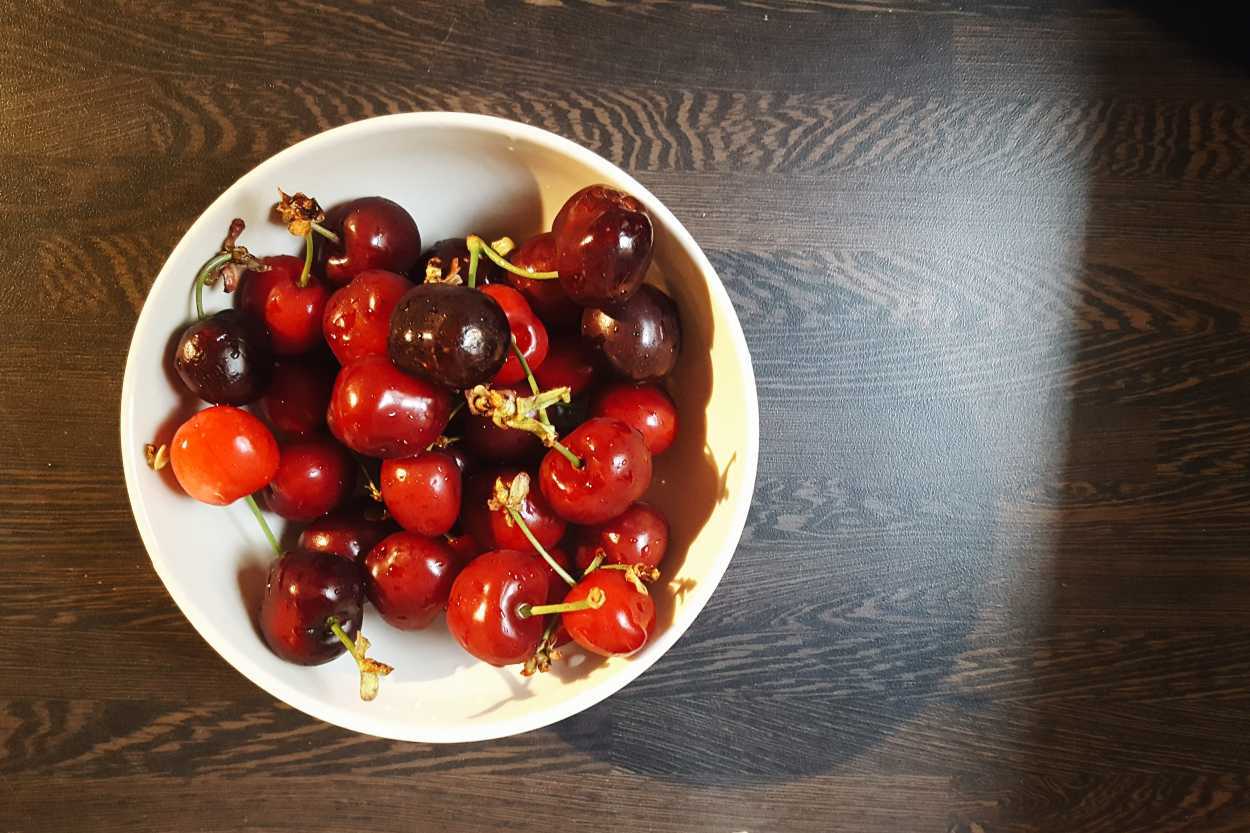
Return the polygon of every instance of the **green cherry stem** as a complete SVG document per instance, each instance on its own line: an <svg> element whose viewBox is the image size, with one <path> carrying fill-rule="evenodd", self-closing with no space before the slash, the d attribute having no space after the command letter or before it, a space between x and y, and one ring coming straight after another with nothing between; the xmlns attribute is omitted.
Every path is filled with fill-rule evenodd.
<svg viewBox="0 0 1250 833"><path fill-rule="evenodd" d="M194 293L197 315L199 320L204 320L206 316L203 305L203 289L206 283L211 280L216 270L230 262L232 258L231 252L219 252L203 264L195 278Z"/></svg>
<svg viewBox="0 0 1250 833"><path fill-rule="evenodd" d="M506 510L510 518L521 530L524 536L557 575L571 587L577 583L554 559L535 537L522 517L516 510L509 506Z"/></svg>
<svg viewBox="0 0 1250 833"><path fill-rule="evenodd" d="M551 280L558 279L559 275L558 271L542 272L533 272L514 265L488 245L479 236L471 235L466 238L466 243L471 255L471 268L472 266L472 255L476 252L482 252L499 267L518 276L535 280Z"/></svg>
<svg viewBox="0 0 1250 833"><path fill-rule="evenodd" d="M301 273L297 282L297 286L301 288L307 287L310 278L314 247L313 234L311 229L304 235L305 247L305 255L303 267Z"/></svg>
<svg viewBox="0 0 1250 833"><path fill-rule="evenodd" d="M255 499L252 495L247 495L245 501L256 519L264 534L276 555L282 556L282 550L278 540L269 526L262 513Z"/></svg>
<svg viewBox="0 0 1250 833"><path fill-rule="evenodd" d="M348 652L355 657L356 653L356 649L354 644L344 631L336 617L332 616L327 618L327 624L335 635L344 646Z"/></svg>
<svg viewBox="0 0 1250 833"><path fill-rule="evenodd" d="M523 603L517 607L517 615L522 619L534 616L572 612L590 609L600 609L606 601L606 595L600 587L593 587L585 598L577 601L543 605L530 605Z"/></svg>
<svg viewBox="0 0 1250 833"><path fill-rule="evenodd" d="M576 469L581 469L583 464L581 459L574 453L558 440L553 440L550 447L559 453Z"/></svg>
<svg viewBox="0 0 1250 833"><path fill-rule="evenodd" d="M467 284L470 289L474 289L476 286L477 272L480 260L480 253L482 248L480 238L471 236L465 240L470 255L468 280Z"/></svg>
<svg viewBox="0 0 1250 833"><path fill-rule="evenodd" d="M341 239L337 234L327 229L316 222L310 222L310 230L315 232L337 245L341 245Z"/></svg>
<svg viewBox="0 0 1250 833"><path fill-rule="evenodd" d="M529 365L514 336L510 336L511 348L526 376L528 383L533 395L537 396L540 392L537 381ZM551 424L546 411L546 406L540 406L538 410L540 420L547 425Z"/></svg>

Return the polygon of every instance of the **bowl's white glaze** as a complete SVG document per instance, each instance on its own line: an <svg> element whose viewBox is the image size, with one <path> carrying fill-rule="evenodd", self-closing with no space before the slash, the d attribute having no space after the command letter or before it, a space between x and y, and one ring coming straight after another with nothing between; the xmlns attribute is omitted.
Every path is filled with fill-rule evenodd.
<svg viewBox="0 0 1250 833"><path fill-rule="evenodd" d="M448 113L417 113L381 117L344 126L307 139L271 158L238 180L200 216L176 246L150 290L132 339L121 393L121 436L125 477L135 519L156 571L189 621L221 656L264 690L310 715L355 731L396 739L431 742L460 742L506 736L544 726L584 710L623 687L657 661L685 631L711 596L739 541L752 497L758 453L758 407L750 358L738 319L712 266L681 223L639 183L596 154L544 130L491 117ZM168 440L182 419L202 405L185 393L170 369L171 341L194 314L189 288L199 264L218 247L230 220L238 215L249 223L241 241L257 254L296 252L300 246L269 214L279 187L315 194L324 206L367 194L382 194L404 205L417 219L425 244L470 232L521 239L548 226L565 198L593 181L613 184L646 202L656 222L656 257L650 280L666 287L681 309L685 339L680 365L669 381L682 421L678 443L656 462L656 482L649 497L670 517L674 538L662 580L654 587L660 619L650 643L634 657L605 661L573 651L554 673L526 679L515 668L496 669L468 657L447 633L441 620L424 633L391 630L370 610L363 629L373 642L372 655L398 666L371 704L358 700L354 666L347 656L313 669L282 663L261 642L252 623L271 555L245 506L210 507L180 494L168 470L156 475L144 466L143 443ZM209 308L225 306L229 300L213 292Z"/></svg>

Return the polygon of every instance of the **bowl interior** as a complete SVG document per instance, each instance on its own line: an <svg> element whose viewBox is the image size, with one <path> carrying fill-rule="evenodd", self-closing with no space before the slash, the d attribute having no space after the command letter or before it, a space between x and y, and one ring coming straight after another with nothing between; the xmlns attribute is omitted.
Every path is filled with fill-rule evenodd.
<svg viewBox="0 0 1250 833"><path fill-rule="evenodd" d="M709 597L736 547L753 488L758 434L754 380L740 327L719 280L684 228L639 184L591 152L539 130L496 119L450 114L408 114L356 123L307 140L272 158L239 180L199 218L175 249L152 288L132 340L122 398L122 444L127 483L139 528L157 571L184 614L221 655L265 690L312 715L357 731L412 741L464 741L512 734L559 720L609 696L652 664L679 637ZM407 207L419 224L425 244L470 232L521 239L546 227L569 194L591 182L610 182L647 202L656 220L657 250L650 280L667 288L681 309L685 339L680 364L669 381L682 420L677 444L657 461L651 496L671 520L673 541L662 581L654 587L660 620L653 640L633 658L606 661L574 652L551 674L523 679L515 668L495 669L466 656L439 622L423 633L392 630L370 610L364 622L374 656L397 666L372 704L357 699L354 666L347 656L313 669L288 665L270 654L257 635L253 619L272 557L243 504L215 509L182 495L168 471L155 475L143 465L143 443L168 440L179 423L202 405L181 390L169 360L173 338L194 313L188 288L199 263L218 247L231 217L243 217L249 225L241 240L256 254L297 253L299 245L269 214L279 187L313 193L327 206L359 195L382 194ZM205 304L212 310L227 305L230 299L213 291Z"/></svg>

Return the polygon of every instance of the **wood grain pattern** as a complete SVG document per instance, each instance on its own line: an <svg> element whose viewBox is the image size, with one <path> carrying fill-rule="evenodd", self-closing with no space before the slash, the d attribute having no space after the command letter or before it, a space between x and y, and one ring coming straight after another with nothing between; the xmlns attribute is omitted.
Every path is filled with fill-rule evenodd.
<svg viewBox="0 0 1250 833"><path fill-rule="evenodd" d="M48 2L6 8L0 28L0 228L7 259L0 286L0 660L0 832L92 831L575 830L1023 833L1242 831L1250 828L1250 636L1250 238L1250 69L1240 17L1204 3L764 0L685 3L551 0L414 3ZM514 118L573 138L633 172L685 221L720 271L754 351L764 440L755 502L732 568L696 625L652 670L605 703L549 729L487 745L402 745L340 731L273 701L224 664L182 618L151 569L131 521L118 464L116 413L128 336L159 263L199 212L239 175L283 147L330 127L386 112L459 109Z"/></svg>

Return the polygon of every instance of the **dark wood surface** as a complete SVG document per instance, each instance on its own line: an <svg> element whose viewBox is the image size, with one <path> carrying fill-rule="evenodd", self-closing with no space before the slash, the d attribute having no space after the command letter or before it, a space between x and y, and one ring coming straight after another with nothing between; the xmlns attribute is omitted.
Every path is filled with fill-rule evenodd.
<svg viewBox="0 0 1250 833"><path fill-rule="evenodd" d="M9 3L0 15L0 419L0 831L709 831L957 832L1250 830L1250 272L1250 87L1243 22L1191 4L1040 2L665 2L253 3ZM758 372L763 444L755 504L739 551L720 589L689 633L646 675L607 702L550 729L489 744L432 747L380 741L326 726L274 701L222 662L188 625L163 590L136 535L123 487L116 427L121 376L132 325L163 257L208 202L253 165L300 138L368 115L450 108L509 116L574 138L633 172L684 221L718 267L742 319Z"/></svg>

